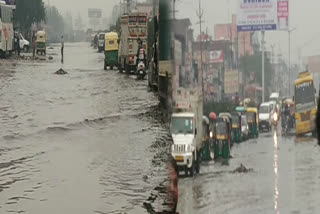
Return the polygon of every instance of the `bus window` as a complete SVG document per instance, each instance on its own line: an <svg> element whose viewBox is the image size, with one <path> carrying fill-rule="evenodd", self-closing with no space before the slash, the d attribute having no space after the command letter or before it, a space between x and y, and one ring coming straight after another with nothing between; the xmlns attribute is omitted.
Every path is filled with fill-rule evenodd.
<svg viewBox="0 0 320 214"><path fill-rule="evenodd" d="M314 91L313 82L305 82L298 85L296 85L295 94L295 100L296 108L296 112L300 112L312 109L315 105L315 95Z"/></svg>

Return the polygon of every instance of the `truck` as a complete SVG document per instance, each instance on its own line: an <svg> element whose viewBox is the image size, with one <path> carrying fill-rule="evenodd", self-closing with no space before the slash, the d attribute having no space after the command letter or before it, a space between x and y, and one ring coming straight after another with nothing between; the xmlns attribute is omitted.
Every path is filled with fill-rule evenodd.
<svg viewBox="0 0 320 214"><path fill-rule="evenodd" d="M13 6L9 5L6 5L2 2L0 2L0 55L5 57L8 53L10 55L14 49L14 38L13 19Z"/></svg>
<svg viewBox="0 0 320 214"><path fill-rule="evenodd" d="M148 33L147 24L147 20L148 15L149 14L135 10L128 13L123 14L120 19L120 32L119 55L119 61L120 71L125 71L128 75L132 71L136 72L136 66L138 46L138 39L140 38L144 47L146 55L148 55L147 38L147 31Z"/></svg>
<svg viewBox="0 0 320 214"><path fill-rule="evenodd" d="M171 121L170 126L171 134L173 141L171 148L171 157L175 160L176 164L176 170L179 176L179 171L184 171L186 175L192 176L196 173L200 173L201 154L204 147L204 144L202 140L202 135L203 103L202 92L200 88L188 89L180 88L173 91L173 101Z"/></svg>

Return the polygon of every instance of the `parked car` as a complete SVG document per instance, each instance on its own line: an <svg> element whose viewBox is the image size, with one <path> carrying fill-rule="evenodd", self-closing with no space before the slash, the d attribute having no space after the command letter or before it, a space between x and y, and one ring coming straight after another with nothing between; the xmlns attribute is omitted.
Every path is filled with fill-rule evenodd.
<svg viewBox="0 0 320 214"><path fill-rule="evenodd" d="M21 33L17 32L15 32L15 36L16 38L19 37L20 41L20 49L24 51L26 53L29 51L30 47L30 42L25 39L22 35Z"/></svg>

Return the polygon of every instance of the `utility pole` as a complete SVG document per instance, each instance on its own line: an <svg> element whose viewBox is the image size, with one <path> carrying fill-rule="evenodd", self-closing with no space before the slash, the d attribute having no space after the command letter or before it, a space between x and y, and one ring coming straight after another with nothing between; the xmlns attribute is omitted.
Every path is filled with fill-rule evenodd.
<svg viewBox="0 0 320 214"><path fill-rule="evenodd" d="M202 67L203 62L203 58L202 53L203 55L202 39L202 20L204 13L203 9L201 7L201 0L199 0L199 10L197 11L197 15L199 19L200 29L200 56L201 54L200 59L201 60L200 67L201 82L202 88L202 92L203 98L204 100L204 92L203 75L203 65Z"/></svg>
<svg viewBox="0 0 320 214"><path fill-rule="evenodd" d="M265 79L264 75L265 71L265 31L262 31L262 43L261 41L262 45L262 101L264 104L265 98Z"/></svg>
<svg viewBox="0 0 320 214"><path fill-rule="evenodd" d="M288 57L289 58L288 62L289 82L288 80L289 84L289 88L288 86L289 93L289 97L291 97L291 89L290 91L291 87L291 34L296 28L291 29L291 31L288 27L289 44L289 45L288 49L289 47Z"/></svg>

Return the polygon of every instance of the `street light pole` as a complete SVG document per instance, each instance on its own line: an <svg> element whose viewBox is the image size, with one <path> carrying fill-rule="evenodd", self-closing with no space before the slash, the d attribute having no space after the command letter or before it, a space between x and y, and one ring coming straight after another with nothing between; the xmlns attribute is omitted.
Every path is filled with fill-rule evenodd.
<svg viewBox="0 0 320 214"><path fill-rule="evenodd" d="M292 28L294 29L289 30L291 29L288 29L289 43L288 52L289 50L288 55L288 69L289 75L288 73L289 78L289 82L288 80L289 86L288 88L289 92L289 97L291 97L291 89L290 91L291 87L291 32L292 32L297 28Z"/></svg>
<svg viewBox="0 0 320 214"><path fill-rule="evenodd" d="M262 103L264 103L265 99L265 75L264 77L265 69L265 31L262 31L262 43L261 41L262 45Z"/></svg>

